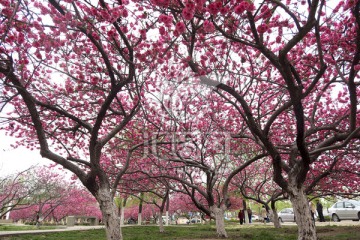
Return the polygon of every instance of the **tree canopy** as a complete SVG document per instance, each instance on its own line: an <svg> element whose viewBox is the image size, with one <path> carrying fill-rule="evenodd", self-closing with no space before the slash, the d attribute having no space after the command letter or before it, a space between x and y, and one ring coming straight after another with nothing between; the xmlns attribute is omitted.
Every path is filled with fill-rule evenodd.
<svg viewBox="0 0 360 240"><path fill-rule="evenodd" d="M41 155L69 170L76 176L98 201L106 225L108 239L122 239L113 198L123 182L131 181L131 177L143 179L146 175L151 186L157 186L149 180L156 177L193 195L195 189L204 191L203 197L208 196L209 212L217 219L217 231L220 236L227 236L223 225L223 212L229 205L229 189L233 180L246 173L255 178L257 164L262 165L263 174L270 172L279 192L291 200L299 227L299 239L316 239L316 230L311 218L306 193L326 190L331 182L335 192L359 191L359 127L360 13L360 2L355 0L338 1L322 0L245 0L213 1L209 0L93 1L30 1L0 0L1 12L0 72L1 108L2 113L1 129L19 139L18 144L40 151ZM351 179L345 186L339 179L340 174ZM133 176L125 174L132 171Z"/></svg>

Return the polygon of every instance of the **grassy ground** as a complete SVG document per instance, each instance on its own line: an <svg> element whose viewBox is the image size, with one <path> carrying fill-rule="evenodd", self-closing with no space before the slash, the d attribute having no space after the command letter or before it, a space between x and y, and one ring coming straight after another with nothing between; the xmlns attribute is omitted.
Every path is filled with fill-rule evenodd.
<svg viewBox="0 0 360 240"><path fill-rule="evenodd" d="M166 233L159 233L159 228L156 226L135 226L123 228L123 235L125 240L209 240L213 240L217 239L214 226L193 225L189 226L174 226L166 227ZM252 240L297 240L297 227L293 226L285 226L280 229L276 229L269 225L264 226L260 225L243 226L231 225L227 227L229 239L233 240L237 239ZM55 233L23 235L1 238L4 240L75 240L106 240L105 231L102 229L100 230L76 231ZM323 227L317 227L319 240L360 240L360 226L325 226Z"/></svg>

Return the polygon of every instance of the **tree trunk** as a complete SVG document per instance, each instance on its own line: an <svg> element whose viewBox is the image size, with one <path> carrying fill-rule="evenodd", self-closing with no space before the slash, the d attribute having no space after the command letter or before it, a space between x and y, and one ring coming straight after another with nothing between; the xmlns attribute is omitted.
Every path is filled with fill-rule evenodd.
<svg viewBox="0 0 360 240"><path fill-rule="evenodd" d="M160 233L166 232L165 231L163 222L163 218L162 218L165 207L166 202L168 202L169 198L168 199L169 195L169 189L167 189L165 194L163 198L162 197L162 202L160 207L158 208L160 208L159 225Z"/></svg>
<svg viewBox="0 0 360 240"><path fill-rule="evenodd" d="M144 193L140 193L140 200L138 214L138 225L141 225L142 223L142 213L143 203Z"/></svg>
<svg viewBox="0 0 360 240"><path fill-rule="evenodd" d="M249 220L247 210L247 204L245 200L243 198L243 203L244 217L244 224L249 224Z"/></svg>
<svg viewBox="0 0 360 240"><path fill-rule="evenodd" d="M120 220L120 224L123 225L125 224L124 213L127 201L127 197L125 198L123 198L121 202L121 209Z"/></svg>
<svg viewBox="0 0 360 240"><path fill-rule="evenodd" d="M278 213L277 215L277 210L275 209L271 209L271 210L273 214L273 219L274 227L277 228L281 228L281 224L279 220Z"/></svg>
<svg viewBox="0 0 360 240"><path fill-rule="evenodd" d="M120 220L117 216L116 212L117 209L112 197L110 193L110 190L104 187L105 188L100 188L98 192L96 194L96 198L99 204L103 219L102 219L106 229L106 232L107 240L123 240L120 225Z"/></svg>
<svg viewBox="0 0 360 240"><path fill-rule="evenodd" d="M298 227L298 240L316 240L317 238L316 230L314 221L312 219L309 206L308 200L305 194L302 189L299 189L295 187L293 187L289 189L293 192L290 195L290 199L292 203L296 220Z"/></svg>
<svg viewBox="0 0 360 240"><path fill-rule="evenodd" d="M4 219L9 220L10 218L10 212L12 211L8 209L8 212L6 214L6 218ZM10 208L10 207L9 206L9 208Z"/></svg>
<svg viewBox="0 0 360 240"><path fill-rule="evenodd" d="M138 225L142 225L142 214L140 211L138 214Z"/></svg>
<svg viewBox="0 0 360 240"><path fill-rule="evenodd" d="M168 226L169 224L169 207L170 203L169 198L169 194L167 194L166 203L166 218L165 225Z"/></svg>
<svg viewBox="0 0 360 240"><path fill-rule="evenodd" d="M160 233L166 232L165 231L163 221L162 215L163 217L163 213L164 212L160 211L159 218L158 222L159 220L159 229Z"/></svg>
<svg viewBox="0 0 360 240"><path fill-rule="evenodd" d="M120 221L123 226L125 222L124 215L124 211L125 207L122 206L121 209Z"/></svg>
<svg viewBox="0 0 360 240"><path fill-rule="evenodd" d="M244 224L249 224L249 217L248 213L246 209L244 209Z"/></svg>
<svg viewBox="0 0 360 240"><path fill-rule="evenodd" d="M225 229L224 215L225 209L220 207L220 208L215 206L211 206L210 209L215 218L216 224L216 229L218 237L225 238L229 237L228 236L227 233Z"/></svg>
<svg viewBox="0 0 360 240"><path fill-rule="evenodd" d="M169 224L169 213L167 210L166 212L165 216L166 214L165 226L168 226Z"/></svg>

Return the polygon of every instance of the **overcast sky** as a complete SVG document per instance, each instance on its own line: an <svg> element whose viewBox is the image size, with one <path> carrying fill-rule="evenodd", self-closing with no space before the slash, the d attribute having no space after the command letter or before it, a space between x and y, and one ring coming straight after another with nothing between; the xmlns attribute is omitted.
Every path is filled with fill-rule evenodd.
<svg viewBox="0 0 360 240"><path fill-rule="evenodd" d="M6 137L4 131L0 131L0 175L1 177L17 172L22 171L30 167L38 164L39 166L44 165L48 165L51 161L41 158L39 151L31 151L23 147L15 149L11 148L11 144L15 142L15 139L7 136Z"/></svg>

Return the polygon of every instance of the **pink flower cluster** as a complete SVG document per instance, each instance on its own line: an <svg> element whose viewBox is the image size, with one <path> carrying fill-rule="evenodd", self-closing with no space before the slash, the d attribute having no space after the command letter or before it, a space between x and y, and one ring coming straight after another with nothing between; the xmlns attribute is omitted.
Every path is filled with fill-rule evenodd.
<svg viewBox="0 0 360 240"><path fill-rule="evenodd" d="M178 34L181 34L185 32L186 31L186 27L184 23L182 22L178 22L176 25L176 30Z"/></svg>
<svg viewBox="0 0 360 240"><path fill-rule="evenodd" d="M203 4L207 1L205 0L194 0L194 1L199 9L202 5L205 5Z"/></svg>
<svg viewBox="0 0 360 240"><path fill-rule="evenodd" d="M272 12L267 5L264 5L261 9L260 19L261 18L266 19L271 17L272 16Z"/></svg>
<svg viewBox="0 0 360 240"><path fill-rule="evenodd" d="M236 14L241 14L245 11L251 11L253 10L255 6L251 3L250 3L247 1L243 1L237 6L236 6L234 10Z"/></svg>
<svg viewBox="0 0 360 240"><path fill-rule="evenodd" d="M158 6L163 7L168 7L170 3L170 0L151 0L152 3Z"/></svg>
<svg viewBox="0 0 360 240"><path fill-rule="evenodd" d="M163 36L166 35L166 30L162 25L159 29L160 36L161 35Z"/></svg>
<svg viewBox="0 0 360 240"><path fill-rule="evenodd" d="M141 29L139 32L141 36L141 38L146 39L146 29Z"/></svg>
<svg viewBox="0 0 360 240"><path fill-rule="evenodd" d="M210 4L209 4L207 9L208 11L211 15L215 15L219 13L221 11L222 7L222 3L219 1L215 2L214 2Z"/></svg>
<svg viewBox="0 0 360 240"><path fill-rule="evenodd" d="M164 15L166 14L161 14L158 19L160 23L165 23L163 24L167 27L171 27L173 18L172 16Z"/></svg>
<svg viewBox="0 0 360 240"><path fill-rule="evenodd" d="M214 32L215 28L212 22L211 22L207 20L205 22L204 20L203 27L205 32L210 33Z"/></svg>
<svg viewBox="0 0 360 240"><path fill-rule="evenodd" d="M357 0L347 0L345 4L344 9L345 10L349 9L355 6L357 2Z"/></svg>
<svg viewBox="0 0 360 240"><path fill-rule="evenodd" d="M269 28L268 25L263 23L264 24L259 25L257 28L258 33L263 34L261 33L265 33Z"/></svg>
<svg viewBox="0 0 360 240"><path fill-rule="evenodd" d="M191 20L193 17L195 13L196 7L195 3L190 1L186 3L185 7L182 11L182 15L185 20Z"/></svg>

